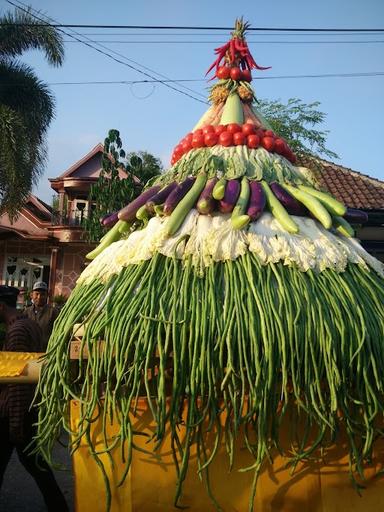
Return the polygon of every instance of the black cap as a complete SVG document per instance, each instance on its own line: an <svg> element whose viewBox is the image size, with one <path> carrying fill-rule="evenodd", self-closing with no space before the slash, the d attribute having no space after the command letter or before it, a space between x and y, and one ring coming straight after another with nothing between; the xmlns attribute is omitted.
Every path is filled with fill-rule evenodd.
<svg viewBox="0 0 384 512"><path fill-rule="evenodd" d="M12 297L16 297L19 295L20 291L18 288L11 286L4 285L0 285L0 300L1 298Z"/></svg>

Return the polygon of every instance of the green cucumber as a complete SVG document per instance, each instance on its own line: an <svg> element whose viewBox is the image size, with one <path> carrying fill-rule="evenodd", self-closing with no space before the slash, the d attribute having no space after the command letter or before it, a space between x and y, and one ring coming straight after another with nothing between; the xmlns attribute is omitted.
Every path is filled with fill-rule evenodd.
<svg viewBox="0 0 384 512"><path fill-rule="evenodd" d="M337 200L329 194L322 192L310 187L303 185L299 185L299 189L312 195L318 199L327 209L332 215L337 216L344 216L346 212L346 208L344 204Z"/></svg>
<svg viewBox="0 0 384 512"><path fill-rule="evenodd" d="M212 192L212 197L217 200L221 200L224 198L226 185L227 181L225 178L221 178L215 185Z"/></svg>
<svg viewBox="0 0 384 512"><path fill-rule="evenodd" d="M312 195L297 188L290 185L284 184L284 188L290 193L309 210L312 214L326 229L330 229L332 225L332 219L328 211L318 199Z"/></svg>
<svg viewBox="0 0 384 512"><path fill-rule="evenodd" d="M206 173L200 173L197 177L191 189L187 193L181 200L171 214L166 224L165 229L165 233L167 237L171 236L179 229L181 225L184 221L187 215L196 203L201 193L205 186L207 179Z"/></svg>
<svg viewBox="0 0 384 512"><path fill-rule="evenodd" d="M333 219L333 226L337 232L348 238L354 237L355 236L355 232L352 226L343 218L339 216L334 216Z"/></svg>
<svg viewBox="0 0 384 512"><path fill-rule="evenodd" d="M145 204L139 208L136 213L136 218L143 221L148 219L149 216L146 204Z"/></svg>
<svg viewBox="0 0 384 512"><path fill-rule="evenodd" d="M241 229L247 225L250 221L250 217L247 215L245 215L249 201L250 193L250 187L248 179L244 176L241 181L241 185L240 192L237 202L232 212L231 219L231 224L234 229Z"/></svg>
<svg viewBox="0 0 384 512"><path fill-rule="evenodd" d="M90 252L86 255L86 259L92 260L96 258L101 252L114 242L119 240L121 238L121 234L120 229L128 223L120 219L104 236L98 246L94 250Z"/></svg>
<svg viewBox="0 0 384 512"><path fill-rule="evenodd" d="M131 227L133 222L121 221L121 223L119 227L119 233L122 234L127 233Z"/></svg>
<svg viewBox="0 0 384 512"><path fill-rule="evenodd" d="M221 116L220 123L222 125L233 123L242 124L244 123L244 116L242 103L240 98L236 92L229 95L227 99Z"/></svg>
<svg viewBox="0 0 384 512"><path fill-rule="evenodd" d="M248 225L251 219L250 216L245 214L246 215L241 215L234 217L236 218L231 217L231 224L233 229L238 230L242 229Z"/></svg>
<svg viewBox="0 0 384 512"><path fill-rule="evenodd" d="M287 232L291 233L299 233L299 228L293 220L287 211L273 193L268 184L263 180L261 183L266 196L268 206L272 214L278 221Z"/></svg>

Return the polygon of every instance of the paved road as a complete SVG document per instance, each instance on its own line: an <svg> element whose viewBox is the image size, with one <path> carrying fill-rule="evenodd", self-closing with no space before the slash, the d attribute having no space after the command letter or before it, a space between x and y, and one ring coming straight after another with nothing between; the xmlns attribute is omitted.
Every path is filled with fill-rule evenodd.
<svg viewBox="0 0 384 512"><path fill-rule="evenodd" d="M42 496L33 479L20 463L15 452L6 470L2 488L0 492L0 512L46 512L46 508ZM69 506L70 512L74 512L73 501L73 480L71 468L71 461L67 449L59 445L54 450L56 460L67 468L67 471L55 471L55 476L57 481L63 492ZM1 448L1 439L0 441L0 450Z"/></svg>

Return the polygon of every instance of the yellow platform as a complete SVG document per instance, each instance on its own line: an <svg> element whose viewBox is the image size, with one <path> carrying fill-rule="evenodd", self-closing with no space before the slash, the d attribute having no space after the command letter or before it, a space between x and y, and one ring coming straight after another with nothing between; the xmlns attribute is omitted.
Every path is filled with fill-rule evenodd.
<svg viewBox="0 0 384 512"><path fill-rule="evenodd" d="M45 353L17 352L0 351L0 384L15 383L37 383L39 376L42 362L41 357Z"/></svg>
<svg viewBox="0 0 384 512"><path fill-rule="evenodd" d="M348 460L345 454L345 446L341 443L328 451L325 464L320 462L302 465L291 478L286 466L286 460L276 456L273 466L267 465L259 478L254 510L258 512L371 512L384 510L384 480L374 477L374 469L381 469L384 461L384 442L379 447L372 468L367 470L367 487L360 498L350 483L348 472ZM173 501L176 479L168 436L159 452L152 457L134 450L131 470L124 485L119 488L114 487L122 470L120 454L116 449L113 455L114 469L105 455L101 455L112 483L112 512L175 512ZM249 465L252 461L240 437L236 447L237 456L234 469L228 474L228 457L223 446L210 468L211 487L224 512L247 511L252 473L239 473L236 469ZM104 482L100 473L84 441L73 457L75 484L75 512L105 512ZM215 511L214 507L197 475L197 462L195 454L192 450L187 478L184 483L181 504L188 507L188 512ZM144 399L141 399L133 430L143 432L153 432L153 424ZM76 428L80 405L74 400L71 404L71 416L72 428ZM98 446L102 446L100 434L100 423L95 422L92 433L93 439L99 441ZM148 449L145 437L135 436L135 443ZM108 435L112 436L115 429L112 425Z"/></svg>

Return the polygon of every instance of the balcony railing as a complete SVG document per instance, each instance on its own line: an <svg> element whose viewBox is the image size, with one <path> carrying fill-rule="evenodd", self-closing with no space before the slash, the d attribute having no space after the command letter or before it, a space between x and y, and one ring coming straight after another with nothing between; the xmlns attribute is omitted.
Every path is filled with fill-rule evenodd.
<svg viewBox="0 0 384 512"><path fill-rule="evenodd" d="M88 217L89 209L82 209L74 208L65 212L61 212L53 210L52 215L52 224L56 226L76 226L81 227L84 219Z"/></svg>

